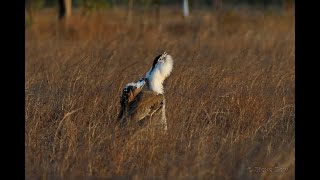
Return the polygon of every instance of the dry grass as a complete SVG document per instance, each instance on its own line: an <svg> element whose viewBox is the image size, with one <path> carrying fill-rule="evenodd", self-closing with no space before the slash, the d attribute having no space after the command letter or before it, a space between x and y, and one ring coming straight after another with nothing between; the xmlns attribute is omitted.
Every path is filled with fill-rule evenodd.
<svg viewBox="0 0 320 180"><path fill-rule="evenodd" d="M286 11L272 14L257 10L222 10L218 12L199 11L193 12L193 16L185 20L172 9L161 10L160 26L154 23L153 14L146 14L144 21L136 11L132 25L126 24L126 14L124 10L118 9L82 16L80 12L76 11L69 23L71 28L58 28L55 14L54 10L44 10L36 14L33 26L26 29L26 40L25 44L26 56L25 114L26 118L25 128L26 178L31 179L43 177L51 179L85 177L147 179L294 179L295 163L295 74L295 47L294 14ZM141 132L134 135L124 133L116 127L116 119L119 109L119 98L121 90L126 83L137 80L142 77L151 65L154 57L165 50L174 57L175 62L173 73L165 83L167 102L168 134L163 135L156 132ZM258 172L250 172L251 167L272 168L273 172L268 169L251 169ZM285 172L274 172L276 167L287 168Z"/></svg>

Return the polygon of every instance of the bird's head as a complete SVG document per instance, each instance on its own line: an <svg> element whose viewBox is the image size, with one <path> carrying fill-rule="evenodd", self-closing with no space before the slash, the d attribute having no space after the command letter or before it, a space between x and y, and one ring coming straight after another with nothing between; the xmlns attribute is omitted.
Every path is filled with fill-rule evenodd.
<svg viewBox="0 0 320 180"><path fill-rule="evenodd" d="M152 69L154 69L157 64L164 63L165 58L167 55L167 54L165 51L164 53L159 55L155 58L153 62Z"/></svg>
<svg viewBox="0 0 320 180"><path fill-rule="evenodd" d="M147 78L151 76L153 75L151 74L157 74L154 72L158 71L163 78L167 78L170 74L173 68L173 60L171 56L165 52L163 54L159 55L154 59L152 67L150 70L147 74Z"/></svg>
<svg viewBox="0 0 320 180"><path fill-rule="evenodd" d="M164 93L163 88L163 83L165 79L169 76L172 71L173 67L173 60L171 56L165 52L163 54L159 55L154 59L153 64L151 68L147 73L146 76L145 76L148 82L148 89L158 93L161 94L163 94Z"/></svg>

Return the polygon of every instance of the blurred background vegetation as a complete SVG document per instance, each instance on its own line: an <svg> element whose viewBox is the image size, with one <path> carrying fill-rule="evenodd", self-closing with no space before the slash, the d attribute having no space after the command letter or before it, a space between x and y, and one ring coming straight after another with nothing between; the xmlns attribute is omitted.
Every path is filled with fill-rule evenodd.
<svg viewBox="0 0 320 180"><path fill-rule="evenodd" d="M129 20L131 17L131 9L142 9L142 11L146 11L152 9L158 14L160 10L160 6L170 6L181 7L181 11L188 11L184 12L184 16L189 15L189 8L192 10L196 9L205 8L219 9L223 6L253 6L266 8L267 7L279 7L287 9L293 7L295 2L294 0L25 0L25 23L26 27L31 26L33 22L33 16L34 12L46 8L57 8L59 11L59 19L63 19L66 17L71 16L71 12L73 8L81 9L83 15L87 15L98 10L107 10L111 8L120 7L124 7L128 9L128 14ZM187 3L187 7L183 6L183 3Z"/></svg>
<svg viewBox="0 0 320 180"><path fill-rule="evenodd" d="M293 3L296 1L292 0L189 0L190 6L211 6L215 4L216 3L237 4L262 5L283 5L287 3ZM103 7L107 7L121 5L126 5L131 0L72 0L72 5L75 7L98 7L96 8ZM133 0L134 4L140 6L138 5L143 5L156 3L160 3L164 5L182 4L183 0ZM58 1L56 0L27 0L24 2L33 4L36 7L51 7L57 5Z"/></svg>

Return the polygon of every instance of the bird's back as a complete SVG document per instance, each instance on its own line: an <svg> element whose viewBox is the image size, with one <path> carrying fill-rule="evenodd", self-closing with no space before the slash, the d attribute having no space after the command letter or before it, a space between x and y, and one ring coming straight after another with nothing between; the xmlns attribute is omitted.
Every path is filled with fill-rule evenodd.
<svg viewBox="0 0 320 180"><path fill-rule="evenodd" d="M141 125L146 124L149 120L151 116L155 115L162 110L163 105L164 101L164 95L162 94L158 94L152 91L146 90L142 90L129 102L126 104L122 105L120 114L119 115L120 123L123 124L133 123L137 123Z"/></svg>

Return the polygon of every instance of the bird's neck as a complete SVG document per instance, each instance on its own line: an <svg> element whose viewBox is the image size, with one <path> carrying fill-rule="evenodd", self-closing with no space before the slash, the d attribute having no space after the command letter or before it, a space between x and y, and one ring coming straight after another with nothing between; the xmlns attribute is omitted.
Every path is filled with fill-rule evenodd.
<svg viewBox="0 0 320 180"><path fill-rule="evenodd" d="M169 76L172 70L173 66L173 61L171 56L169 55L167 55L165 60L161 62L158 62L147 72L146 77L148 80L148 90L151 90L159 94L163 94L164 92L163 87L163 83L165 79Z"/></svg>
<svg viewBox="0 0 320 180"><path fill-rule="evenodd" d="M164 92L163 87L163 83L165 79L161 74L159 71L152 71L154 72L150 72L148 78L147 77L148 81L148 90L154 91L155 92L159 94L163 94Z"/></svg>

